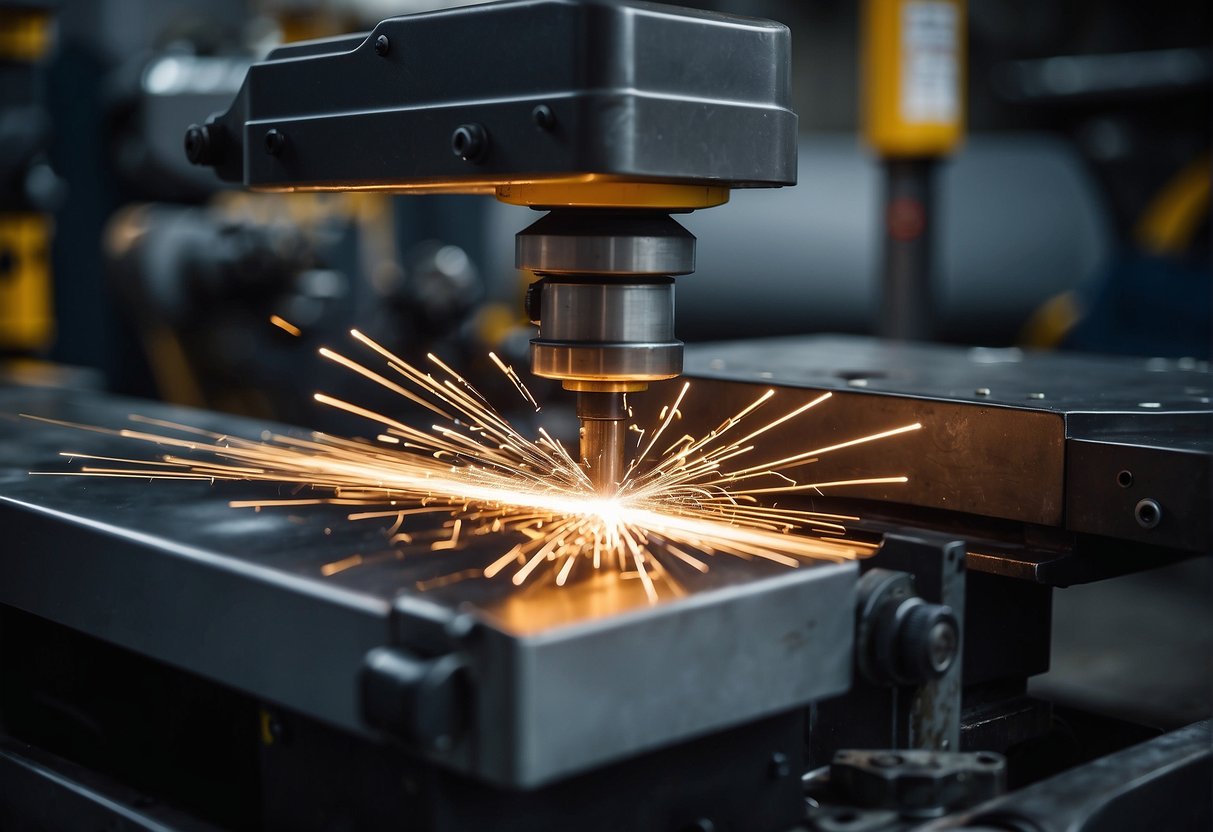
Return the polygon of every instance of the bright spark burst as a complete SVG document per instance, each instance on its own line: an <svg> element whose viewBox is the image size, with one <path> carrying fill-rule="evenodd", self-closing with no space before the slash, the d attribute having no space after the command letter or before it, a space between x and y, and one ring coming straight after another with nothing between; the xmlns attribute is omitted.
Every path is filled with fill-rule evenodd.
<svg viewBox="0 0 1213 832"><path fill-rule="evenodd" d="M323 504L356 507L348 519L389 521L393 543L428 542L433 551L460 549L474 536L511 533L518 542L487 566L438 579L434 585L472 577L509 579L515 586L543 579L562 587L576 576L607 573L639 580L651 604L665 593L685 593L667 566L677 562L703 574L715 555L764 560L791 567L810 561L854 559L872 550L871 545L845 539L845 522L859 518L760 504L757 495L811 492L851 485L906 483L906 475L802 483L782 472L811 464L827 454L921 429L919 422L770 460L754 462L758 437L828 401L830 392L748 430L758 412L776 396L770 389L703 437L668 437L691 386L686 382L650 432L635 426L636 454L615 496L598 495L573 455L542 427L536 440L527 439L451 367L429 354L430 372L411 365L355 329L353 339L379 360L383 373L325 347L320 355L433 413L439 420L427 431L324 393L314 394L317 402L376 423L382 431L375 442L313 433L305 438L265 432L260 441L218 434L190 426L134 415L129 418L142 428L115 429L70 425L176 449L152 461L63 453L85 463L78 471L30 473L167 480L254 481L296 485L318 496L231 501L232 507L256 509ZM415 515L448 515L437 537L404 530ZM536 402L514 370L492 355L495 364L531 406ZM364 559L357 554L323 566L325 577L359 566Z"/></svg>

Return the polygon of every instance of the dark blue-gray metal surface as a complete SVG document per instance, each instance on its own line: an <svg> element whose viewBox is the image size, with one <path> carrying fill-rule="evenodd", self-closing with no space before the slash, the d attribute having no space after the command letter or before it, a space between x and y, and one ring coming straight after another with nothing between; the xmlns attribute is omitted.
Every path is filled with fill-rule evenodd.
<svg viewBox="0 0 1213 832"><path fill-rule="evenodd" d="M130 413L256 438L266 426L235 418L96 394L8 389L0 392L0 513L6 540L0 551L0 601L353 732L371 734L360 713L359 676L367 651L383 645L430 648L434 624L469 667L474 689L470 729L451 747L428 753L460 771L514 786L531 786L838 694L850 684L855 565L826 563L795 569L725 558L713 559L710 573L677 572L689 594L649 606L637 581L571 581L563 590L537 580L518 590L505 575L491 580L471 578L425 589L434 578L483 568L517 541L504 535L482 535L460 552L431 552L428 544L399 548L390 543L387 520L349 522L341 507L312 506L256 511L229 507L234 498L290 496L294 489L272 485L31 476L29 472L75 470L63 452L152 459L163 451L150 444L19 418L19 413L120 428Z"/></svg>
<svg viewBox="0 0 1213 832"><path fill-rule="evenodd" d="M920 832L936 832L991 829L1031 829L1043 832L1105 832L1146 829L1206 830L1213 820L1213 730L1206 720L1102 757L954 815L917 827Z"/></svg>
<svg viewBox="0 0 1213 832"><path fill-rule="evenodd" d="M630 0L529 0L476 5L392 18L379 23L370 33L282 46L250 69L245 85L227 112L205 125L207 150L196 161L212 165L223 179L259 188L387 187L441 182L486 183L582 174L731 186L781 186L796 182L796 116L790 109L790 31L780 23ZM474 154L452 153L453 131L470 124L485 137ZM268 154L263 141L271 129L279 140ZM547 118L536 119L535 107L546 107Z"/></svg>

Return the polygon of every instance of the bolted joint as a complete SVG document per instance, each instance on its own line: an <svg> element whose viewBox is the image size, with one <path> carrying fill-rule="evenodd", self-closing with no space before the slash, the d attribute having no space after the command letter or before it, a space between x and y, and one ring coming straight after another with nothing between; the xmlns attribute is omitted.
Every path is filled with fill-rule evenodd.
<svg viewBox="0 0 1213 832"><path fill-rule="evenodd" d="M546 131L550 131L554 129L556 125L556 117L552 109L547 104L539 104L532 109L532 119L535 125L541 130Z"/></svg>
<svg viewBox="0 0 1213 832"><path fill-rule="evenodd" d="M214 129L212 125L205 125L191 124L186 131L183 144L186 156L190 163L196 165L213 165L217 160L217 144L215 140Z"/></svg>
<svg viewBox="0 0 1213 832"><path fill-rule="evenodd" d="M950 607L924 602L919 599L918 603L906 602L900 618L895 655L898 664L897 675L917 682L940 678L945 674L955 660L959 644L959 625Z"/></svg>
<svg viewBox="0 0 1213 832"><path fill-rule="evenodd" d="M277 157L281 155L286 147L287 141L285 133L273 127L264 134L263 143L266 154Z"/></svg>
<svg viewBox="0 0 1213 832"><path fill-rule="evenodd" d="M475 123L469 123L457 127L451 135L451 149L453 154L462 160L475 163L482 160L488 152L490 142L488 133L482 125Z"/></svg>
<svg viewBox="0 0 1213 832"><path fill-rule="evenodd" d="M922 750L866 750L844 749L836 753L830 766L829 783L847 804L876 809L895 809L906 817L934 817L947 811L974 805L1001 794L1006 788L1006 760L1002 755L991 752L941 752Z"/></svg>
<svg viewBox="0 0 1213 832"><path fill-rule="evenodd" d="M958 658L960 641L960 624L949 606L926 602L916 594L913 579L908 573L884 569L871 569L859 581L857 662L860 672L873 683L887 685L920 685L943 676Z"/></svg>
<svg viewBox="0 0 1213 832"><path fill-rule="evenodd" d="M365 720L375 727L429 750L444 750L451 747L467 728L470 705L470 683L466 666L462 659L452 654L431 658L423 658L398 647L380 647L372 650L365 656L361 679L362 709Z"/></svg>

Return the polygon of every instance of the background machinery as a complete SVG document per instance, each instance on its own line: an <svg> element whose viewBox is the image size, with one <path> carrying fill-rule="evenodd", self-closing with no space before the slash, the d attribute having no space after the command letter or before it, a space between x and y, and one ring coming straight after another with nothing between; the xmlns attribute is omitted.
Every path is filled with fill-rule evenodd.
<svg viewBox="0 0 1213 832"><path fill-rule="evenodd" d="M0 134L21 122L21 154L0 153L0 173L26 190L0 192L0 234L12 207L58 218L51 255L59 340L49 349L47 315L0 310L0 334L38 333L7 350L0 413L0 647L0 824L3 828L718 831L1203 829L1213 822L1209 581L1213 406L1209 366L1208 123L1189 112L1210 90L1209 11L1181 3L1143 20L1136 5L870 0L866 3L703 2L694 10L633 1L515 0L485 4L267 3L66 3L44 96L32 82L0 100ZM301 496L293 484L62 477L74 454L104 462L133 454L122 434L69 427L185 424L198 435L255 443L270 435L366 434L366 419L316 411L314 389L350 397L408 430L429 430L434 416L323 366L314 353L354 326L402 363L442 355L454 385L520 401L510 423L569 444L602 502L614 500L640 448L631 425L670 422L687 437L712 435L766 391L796 411L830 400L805 421L774 422L746 439L763 459L843 447L812 462L818 490L788 480L762 503L839 519L862 557L802 563L719 557L705 544L672 567L683 592L653 600L634 579L510 582L484 570L521 539L504 525L461 535L423 511L401 528L351 521L340 503L240 512L230 506ZM0 36L0 72L34 78L12 50L34 42ZM0 20L51 20L42 4L0 4ZM922 426L887 444L851 442L896 424Z"/></svg>

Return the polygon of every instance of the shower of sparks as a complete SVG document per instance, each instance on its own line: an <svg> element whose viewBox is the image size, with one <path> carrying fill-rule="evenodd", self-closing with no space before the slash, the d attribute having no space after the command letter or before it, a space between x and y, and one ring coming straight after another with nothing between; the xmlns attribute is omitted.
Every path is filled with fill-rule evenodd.
<svg viewBox="0 0 1213 832"><path fill-rule="evenodd" d="M42 474L163 480L258 481L296 486L295 497L231 501L232 507L256 509L326 504L351 507L348 519L386 522L393 543L428 544L432 551L460 549L477 536L506 533L518 541L488 565L430 581L433 586L474 577L508 580L518 587L529 581L550 580L560 587L582 575L604 572L639 580L650 603L665 594L685 594L674 572L683 567L705 574L716 555L763 560L790 567L818 560L846 560L864 555L872 546L844 538L848 516L764 505L757 496L826 490L845 486L907 483L902 474L822 482L790 477L825 455L921 429L919 422L768 460L758 460L757 438L828 401L830 392L764 422L754 417L777 396L769 389L701 438L672 433L691 385L686 382L650 431L633 425L634 459L613 497L598 494L573 454L541 427L535 441L521 434L460 375L432 354L428 370L411 365L355 329L350 335L380 363L383 373L325 347L319 354L432 413L438 419L428 431L320 392L315 401L375 423L381 431L374 442L315 433L302 437L264 432L257 441L136 415L129 417L139 427L122 429L70 426L152 443L170 451L150 461L66 452L63 456L84 462L80 470ZM494 355L493 361L530 406L539 407L515 371ZM328 576L362 565L362 556L354 555L325 565L321 574ZM407 528L419 514L446 518L439 527Z"/></svg>

